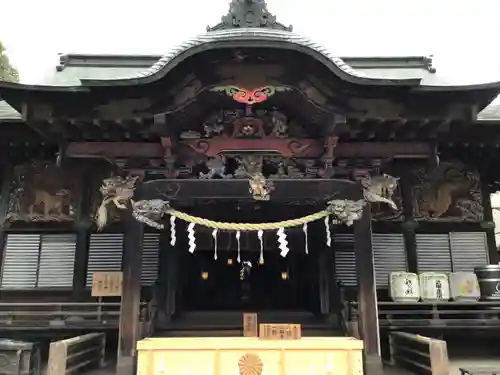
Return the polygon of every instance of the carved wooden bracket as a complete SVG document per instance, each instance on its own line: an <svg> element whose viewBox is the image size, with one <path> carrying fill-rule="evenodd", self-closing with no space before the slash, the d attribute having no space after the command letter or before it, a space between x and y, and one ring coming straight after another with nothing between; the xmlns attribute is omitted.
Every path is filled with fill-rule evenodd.
<svg viewBox="0 0 500 375"><path fill-rule="evenodd" d="M176 160L176 156L173 152L173 143L171 137L161 137L161 145L163 149L164 153L163 157L165 164L165 171L164 176L167 178L172 178L177 176L175 171L174 164Z"/></svg>
<svg viewBox="0 0 500 375"><path fill-rule="evenodd" d="M338 143L338 137L334 136L330 136L325 139L325 152L323 156L324 167L320 175L324 178L331 178L334 174L333 162L335 159L335 149Z"/></svg>

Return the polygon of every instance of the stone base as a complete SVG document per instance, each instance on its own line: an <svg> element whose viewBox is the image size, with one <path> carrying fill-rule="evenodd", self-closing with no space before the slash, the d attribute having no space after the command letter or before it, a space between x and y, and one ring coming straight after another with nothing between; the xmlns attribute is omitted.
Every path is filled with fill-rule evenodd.
<svg viewBox="0 0 500 375"><path fill-rule="evenodd" d="M136 357L120 357L119 355L116 367L116 375L136 375L137 365Z"/></svg>
<svg viewBox="0 0 500 375"><path fill-rule="evenodd" d="M383 368L381 356L377 355L364 355L364 375L383 375Z"/></svg>

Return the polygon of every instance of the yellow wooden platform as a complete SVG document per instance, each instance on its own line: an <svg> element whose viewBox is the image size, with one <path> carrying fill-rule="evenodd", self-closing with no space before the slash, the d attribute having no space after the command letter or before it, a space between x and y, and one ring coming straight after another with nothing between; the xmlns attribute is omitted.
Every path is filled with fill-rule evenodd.
<svg viewBox="0 0 500 375"><path fill-rule="evenodd" d="M363 375L362 357L363 342L354 338L340 337L308 337L297 340L267 340L255 338L237 337L206 337L202 338L149 338L139 341L137 345L138 353L138 375Z"/></svg>

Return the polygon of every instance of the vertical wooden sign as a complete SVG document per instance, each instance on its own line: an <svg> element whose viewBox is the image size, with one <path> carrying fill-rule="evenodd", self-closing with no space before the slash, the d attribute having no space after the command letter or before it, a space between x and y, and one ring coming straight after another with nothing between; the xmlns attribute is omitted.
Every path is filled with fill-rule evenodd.
<svg viewBox="0 0 500 375"><path fill-rule="evenodd" d="M122 290L123 272L116 272L94 272L92 280L92 288L91 295L94 297L101 297L122 296Z"/></svg>
<svg viewBox="0 0 500 375"><path fill-rule="evenodd" d="M256 313L243 313L243 336L246 337L258 337L258 317Z"/></svg>

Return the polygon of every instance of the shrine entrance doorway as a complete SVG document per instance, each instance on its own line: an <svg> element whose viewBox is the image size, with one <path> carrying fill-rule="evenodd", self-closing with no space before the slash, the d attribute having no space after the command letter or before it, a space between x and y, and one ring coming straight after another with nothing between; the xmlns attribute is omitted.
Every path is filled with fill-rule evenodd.
<svg viewBox="0 0 500 375"><path fill-rule="evenodd" d="M192 311L222 310L227 311L251 311L274 310L288 311L305 310L314 310L318 304L319 296L313 275L317 274L313 269L310 257L302 253L289 254L286 258L281 257L279 251L264 251L264 263L259 262L260 254L258 248L240 252L240 261L238 263L236 250L221 252L215 261L213 251L199 251L194 254L185 253L182 292L184 309Z"/></svg>
<svg viewBox="0 0 500 375"><path fill-rule="evenodd" d="M340 302L334 290L334 275L331 248L326 245L325 225L322 219L308 224L307 234L302 226L287 228L288 253L282 253L275 230L264 231L261 242L257 232L240 232L239 242L235 231L217 231L215 244L213 229L197 226L195 247L191 253L187 235L182 235L188 224L178 224L176 247L169 247L168 236L165 247L160 253L174 257L164 260L166 272L160 272L160 278L165 279L161 287L163 306L160 307L166 320L157 320L157 335L168 336L241 335L243 312L258 312L260 323L291 323L302 324L304 335L343 335L331 319L337 312ZM191 207L190 214L200 217L216 218L220 222L246 222L255 223L278 222L291 217L299 217L321 209L314 206L288 206L269 202L253 204L246 207L236 205L232 206L226 202L206 207ZM332 267L325 267L329 263Z"/></svg>

